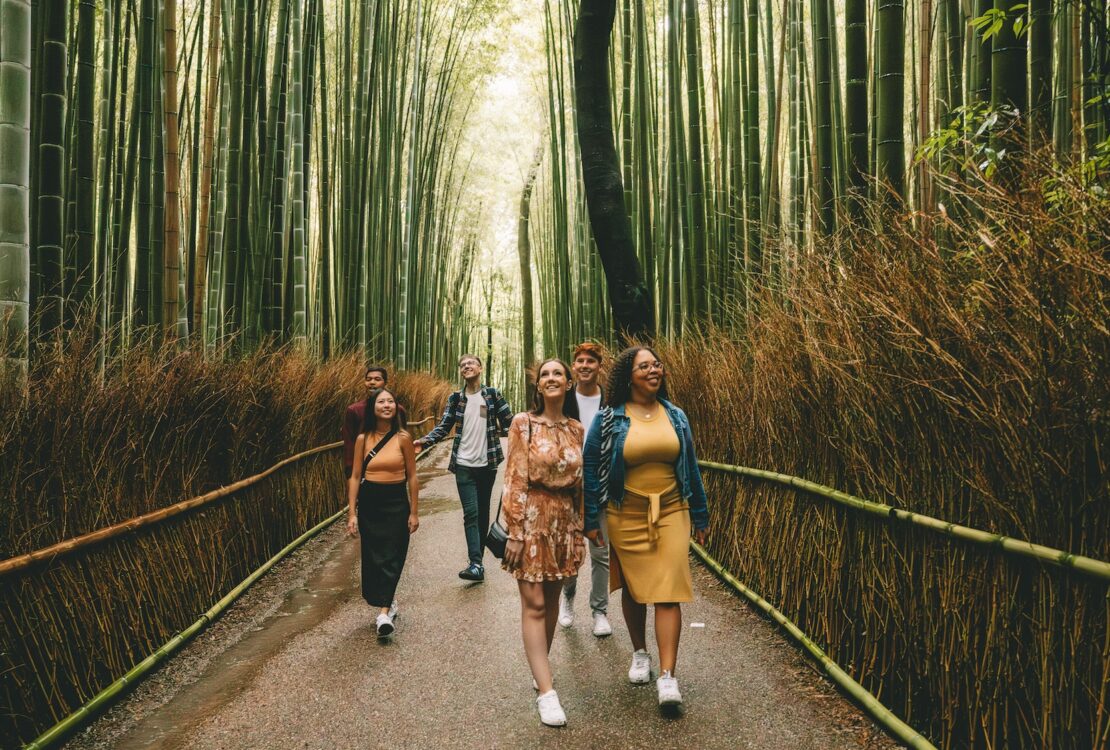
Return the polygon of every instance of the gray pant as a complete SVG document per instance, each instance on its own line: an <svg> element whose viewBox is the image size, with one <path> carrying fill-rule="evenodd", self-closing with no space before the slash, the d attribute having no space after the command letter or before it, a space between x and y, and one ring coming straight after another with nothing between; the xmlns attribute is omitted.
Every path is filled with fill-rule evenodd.
<svg viewBox="0 0 1110 750"><path fill-rule="evenodd" d="M585 542L591 561L591 577L590 604L591 610L595 613L606 614L609 597L609 553L607 524L604 507L599 515L602 533L605 544L599 547L593 544L588 538ZM573 599L576 593L577 585L577 575L564 579L563 594L569 599Z"/></svg>

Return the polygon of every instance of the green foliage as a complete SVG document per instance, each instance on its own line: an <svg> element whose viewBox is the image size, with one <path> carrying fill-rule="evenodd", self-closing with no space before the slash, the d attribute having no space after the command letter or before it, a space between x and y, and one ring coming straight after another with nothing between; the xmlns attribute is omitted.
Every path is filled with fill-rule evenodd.
<svg viewBox="0 0 1110 750"><path fill-rule="evenodd" d="M1026 33L1031 25L1031 21L1026 12L1028 5L1023 3L1012 5L1008 12L1001 9L994 8L988 9L983 15L970 19L970 25L978 31L982 42L987 42L1001 31L1008 19L1012 17L1013 29L1015 36L1019 37Z"/></svg>
<svg viewBox="0 0 1110 750"><path fill-rule="evenodd" d="M917 150L916 159L940 163L944 172L950 174L965 169L971 169L979 172L988 180L993 178L1012 150L1006 147L1020 122L1020 113L1014 108L1007 106L992 108L985 103L976 103L960 106L953 110L947 124L933 131Z"/></svg>

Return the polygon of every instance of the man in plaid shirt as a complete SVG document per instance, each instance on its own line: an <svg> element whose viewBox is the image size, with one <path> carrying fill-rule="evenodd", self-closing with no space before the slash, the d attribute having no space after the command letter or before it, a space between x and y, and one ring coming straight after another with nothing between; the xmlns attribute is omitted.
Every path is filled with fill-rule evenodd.
<svg viewBox="0 0 1110 750"><path fill-rule="evenodd" d="M464 580L484 581L483 555L485 534L490 524L490 502L498 466L504 458L499 438L507 432L514 414L498 389L481 384L482 364L480 358L472 354L463 354L458 361L459 371L465 383L464 388L451 394L440 422L431 432L415 442L418 450L431 446L446 437L453 426L457 426L448 469L455 474L458 493L463 509L463 522L470 564L457 575Z"/></svg>

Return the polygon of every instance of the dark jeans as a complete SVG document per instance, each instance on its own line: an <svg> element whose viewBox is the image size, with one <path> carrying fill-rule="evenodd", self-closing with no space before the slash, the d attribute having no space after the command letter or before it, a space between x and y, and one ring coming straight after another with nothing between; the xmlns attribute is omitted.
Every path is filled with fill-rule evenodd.
<svg viewBox="0 0 1110 750"><path fill-rule="evenodd" d="M490 525L490 502L497 471L495 467L467 467L457 464L455 473L457 489L463 510L463 522L470 564L482 565L485 535Z"/></svg>

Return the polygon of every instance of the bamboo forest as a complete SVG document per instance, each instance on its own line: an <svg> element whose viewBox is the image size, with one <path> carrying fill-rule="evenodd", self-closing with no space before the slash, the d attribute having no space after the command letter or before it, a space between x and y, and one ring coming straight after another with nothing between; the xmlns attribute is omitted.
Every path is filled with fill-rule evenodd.
<svg viewBox="0 0 1110 750"><path fill-rule="evenodd" d="M0 748L171 747L594 747L1110 748L1110 1L1079 0L0 0ZM671 474L690 534L690 597L636 598L620 500L608 484L610 438L633 466L621 429L650 379L682 445ZM573 542L548 543L586 571L525 577L488 542L512 500L514 449L528 454L522 481L534 483L548 421L594 391L602 391L574 450ZM381 608L367 592L371 552L367 465L395 433L411 498L397 599ZM666 491L647 500L651 550L668 516ZM531 409L526 446L514 448L515 414ZM603 532L590 537L592 498L599 492ZM327 661L325 643L353 655L348 666ZM466 400L482 387L481 433ZM636 691L638 659L658 688ZM383 391L402 407L381 416ZM698 519L702 481L709 526Z"/></svg>

